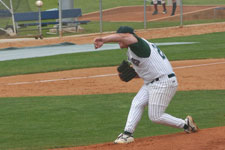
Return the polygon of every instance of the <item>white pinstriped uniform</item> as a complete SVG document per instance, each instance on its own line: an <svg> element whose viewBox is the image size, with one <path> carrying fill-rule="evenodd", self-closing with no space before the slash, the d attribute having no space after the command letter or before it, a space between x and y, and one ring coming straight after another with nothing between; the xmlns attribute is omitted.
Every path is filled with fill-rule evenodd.
<svg viewBox="0 0 225 150"><path fill-rule="evenodd" d="M139 57L132 52L129 47L127 52L128 60L132 63L133 67L141 79L142 78L144 80L144 84L134 98L131 106L124 131L132 133L134 132L136 127L142 116L145 106L148 106L148 115L150 120L156 123L170 126L178 128L183 128L186 122L182 119L177 118L165 113L165 111L174 95L175 95L178 84L175 76L170 78L168 76L169 74L174 73L170 63L164 54L157 48L155 44L151 43L144 39L143 40L147 42L151 50L150 56L146 58ZM155 78L159 78L160 80L152 82Z"/></svg>

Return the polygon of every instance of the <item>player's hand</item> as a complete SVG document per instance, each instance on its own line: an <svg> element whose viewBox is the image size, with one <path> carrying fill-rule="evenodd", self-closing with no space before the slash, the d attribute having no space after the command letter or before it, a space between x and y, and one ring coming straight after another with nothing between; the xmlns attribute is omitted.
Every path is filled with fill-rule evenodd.
<svg viewBox="0 0 225 150"><path fill-rule="evenodd" d="M102 47L104 43L103 40L103 38L99 37L97 38L95 38L94 43L95 49Z"/></svg>

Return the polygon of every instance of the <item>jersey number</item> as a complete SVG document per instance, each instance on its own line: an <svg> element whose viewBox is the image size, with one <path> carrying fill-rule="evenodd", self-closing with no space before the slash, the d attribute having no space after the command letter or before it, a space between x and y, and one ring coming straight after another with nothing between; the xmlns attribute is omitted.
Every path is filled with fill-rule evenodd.
<svg viewBox="0 0 225 150"><path fill-rule="evenodd" d="M164 53L157 47L158 52L160 56L164 59L166 59L166 57Z"/></svg>
<svg viewBox="0 0 225 150"><path fill-rule="evenodd" d="M159 54L162 58L162 59L166 59L166 57L164 53L154 44L151 45L155 48L156 48Z"/></svg>

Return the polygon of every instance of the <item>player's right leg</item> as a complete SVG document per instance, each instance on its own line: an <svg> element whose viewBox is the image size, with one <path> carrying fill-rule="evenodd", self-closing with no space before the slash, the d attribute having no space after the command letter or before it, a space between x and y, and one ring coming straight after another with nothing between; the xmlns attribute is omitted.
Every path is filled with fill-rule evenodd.
<svg viewBox="0 0 225 150"><path fill-rule="evenodd" d="M154 84L154 83L149 85L149 97L148 114L151 121L158 124L161 124L174 127L177 128L183 128L185 124L185 122L183 119L177 118L169 114L165 113L166 109L176 92L177 86L176 80L175 78L167 81L158 81L158 82ZM174 82L170 81L173 80L174 80ZM171 86L169 85L172 84Z"/></svg>
<svg viewBox="0 0 225 150"><path fill-rule="evenodd" d="M148 111L150 120L154 122L155 123L161 124L177 128L180 128L186 130L184 131L189 133L191 132L195 132L199 129L198 128L191 116L186 116L188 117L184 120L179 118L177 118L169 114L165 113L165 111L176 92L177 86L177 81L175 77L167 80L165 80L161 79L161 80L152 84L149 84L149 98Z"/></svg>

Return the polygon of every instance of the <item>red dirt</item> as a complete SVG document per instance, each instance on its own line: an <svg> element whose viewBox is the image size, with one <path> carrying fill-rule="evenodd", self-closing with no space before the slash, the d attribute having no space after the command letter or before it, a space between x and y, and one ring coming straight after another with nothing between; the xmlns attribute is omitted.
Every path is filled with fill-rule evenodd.
<svg viewBox="0 0 225 150"><path fill-rule="evenodd" d="M127 7L119 7L110 9L103 11L103 13L102 17L103 21L118 22L144 22L144 7L142 6L129 6ZM204 18L211 17L215 17L214 12L214 8L220 7L224 7L222 6L183 6L183 16L185 20L206 19ZM152 14L154 10L153 6L147 6L146 11L146 17L147 21L177 20L180 19L180 7L177 7L176 13L174 16L170 16L172 11L172 7L167 5L167 9L168 13L163 15L162 10L163 12L162 6L158 6L158 8L159 14L155 15L152 15ZM86 20L97 21L101 18L98 16L100 16L99 12L95 12L95 13L84 14L80 19L81 20ZM216 14L218 18L221 15ZM203 11L204 15L201 14ZM198 17L195 16L197 15Z"/></svg>
<svg viewBox="0 0 225 150"><path fill-rule="evenodd" d="M76 95L91 94L112 93L137 92L143 83L142 79L135 79L128 83L121 82L117 75L116 67L105 67L103 68L99 68L79 69L67 71L34 74L3 77L0 78L0 97L10 97L33 96L63 95ZM225 71L225 59L204 59L202 60L176 61L172 62L173 67L178 79L179 85L178 90L214 90L225 89L225 77L224 79ZM180 68L178 67L188 66L191 68ZM106 77L100 75L108 75ZM199 65L201 66L194 66Z"/></svg>
<svg viewBox="0 0 225 150"><path fill-rule="evenodd" d="M0 77L0 97L11 97L34 96L63 95L70 95L93 94L108 93L131 92L137 92L143 82L139 79L136 79L128 83L124 83L120 81L116 74L116 67L107 67L101 68L80 69L67 71L35 74L6 77ZM216 127L218 128L205 129L193 134L186 134L182 133L137 139L134 143L123 145L115 145L111 143L107 143L94 145L71 148L65 148L60 150L114 150L118 149L127 150L145 150L149 149L154 150L209 150L214 149L221 150L225 150L225 127ZM178 90L225 90L225 59L207 59L203 60L175 61L171 63L178 78L179 86ZM214 23L210 24L185 26L181 28L177 27L149 30L140 30L136 31L137 34L145 38L149 39L166 37L183 36L196 34L200 34L225 31L225 23ZM65 42L73 42L77 44L92 43L94 37L101 35L99 34L74 36L59 38L53 38L41 40L36 40L30 39L22 41L4 42L0 42L0 48L10 47L12 46L17 47L42 45ZM133 14L126 15L140 20L133 20L135 21L139 21L143 20L143 14L139 14L141 10L140 7L131 9L134 11L138 9L137 16ZM102 18L106 19L110 18L111 21L119 21L111 18L118 19L117 14L121 14L117 11L114 13L107 11L109 16ZM167 16L170 14L164 15L160 14L154 17L158 18ZM101 77L97 75L109 75ZM123 12L128 12L124 8ZM107 35L107 33L105 33L100 36ZM120 19L124 15L120 15ZM185 66L185 68L179 68Z"/></svg>

